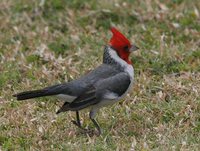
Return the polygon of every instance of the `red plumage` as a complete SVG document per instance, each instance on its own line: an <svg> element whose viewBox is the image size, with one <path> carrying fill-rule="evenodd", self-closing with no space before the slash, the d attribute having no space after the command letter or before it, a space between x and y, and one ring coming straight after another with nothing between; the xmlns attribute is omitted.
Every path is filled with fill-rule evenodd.
<svg viewBox="0 0 200 151"><path fill-rule="evenodd" d="M118 49L122 49L126 46L128 46L130 48L131 46L130 41L121 33L115 28L113 27L111 27L111 31L113 34L113 35L110 41L111 46L118 50Z"/></svg>
<svg viewBox="0 0 200 151"><path fill-rule="evenodd" d="M121 58L129 64L131 64L131 61L129 59L130 51L128 51L131 47L130 41L121 33L115 28L114 27L110 27L112 28L110 29L113 34L112 38L111 38L109 43L116 51L120 57Z"/></svg>

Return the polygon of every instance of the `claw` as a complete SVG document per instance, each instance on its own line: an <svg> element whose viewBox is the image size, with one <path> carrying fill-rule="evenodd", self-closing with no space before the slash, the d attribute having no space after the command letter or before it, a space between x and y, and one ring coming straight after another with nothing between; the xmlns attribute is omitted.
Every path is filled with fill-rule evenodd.
<svg viewBox="0 0 200 151"><path fill-rule="evenodd" d="M96 120L90 117L90 118L97 129L98 131L96 134L95 131L96 130L86 129L81 126L80 118L79 117L79 113L80 112L76 111L76 119L78 120L72 120L71 122L82 130L83 130L83 132L88 134L90 136L94 136L95 135L100 136L102 132L101 128L100 127L96 121Z"/></svg>
<svg viewBox="0 0 200 151"><path fill-rule="evenodd" d="M80 128L81 128L81 124L74 120L70 121L75 125L79 127Z"/></svg>

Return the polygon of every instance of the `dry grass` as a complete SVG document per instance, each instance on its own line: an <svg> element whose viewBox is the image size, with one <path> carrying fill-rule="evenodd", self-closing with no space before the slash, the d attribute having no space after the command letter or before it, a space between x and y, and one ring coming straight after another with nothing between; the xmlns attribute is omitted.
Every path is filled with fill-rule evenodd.
<svg viewBox="0 0 200 151"><path fill-rule="evenodd" d="M136 1L129 0L125 1L119 0L108 1L104 0L98 2L90 0L79 1L43 0L38 1L30 0L0 0L0 95L0 150L107 150L199 150L200 146L200 50L200 2L196 0L168 0L164 1L154 0ZM132 59L135 69L135 82L133 90L124 101L109 108L102 109L98 116L98 120L105 131L101 137L83 135L70 121L75 117L73 112L69 112L58 116L54 113L62 103L53 98L44 98L21 102L18 102L11 97L13 93L25 90L35 89L76 78L100 64L104 45L108 42L111 35L108 29L112 24L119 29L140 47L140 51L133 54ZM89 120L87 112L82 112L81 115L84 126L93 126Z"/></svg>

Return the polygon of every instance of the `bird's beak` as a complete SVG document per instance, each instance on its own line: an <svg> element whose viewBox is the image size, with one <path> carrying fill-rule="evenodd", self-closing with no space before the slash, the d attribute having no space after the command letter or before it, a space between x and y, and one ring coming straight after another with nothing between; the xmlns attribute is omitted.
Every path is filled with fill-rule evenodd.
<svg viewBox="0 0 200 151"><path fill-rule="evenodd" d="M131 45L131 48L129 49L131 53L132 52L135 51L139 49L140 48L135 45Z"/></svg>

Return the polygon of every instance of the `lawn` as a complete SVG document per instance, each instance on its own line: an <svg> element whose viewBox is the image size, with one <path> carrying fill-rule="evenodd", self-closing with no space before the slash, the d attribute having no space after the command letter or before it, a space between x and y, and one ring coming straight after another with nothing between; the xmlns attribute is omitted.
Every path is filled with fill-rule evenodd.
<svg viewBox="0 0 200 151"><path fill-rule="evenodd" d="M99 1L87 0L14 0L0 0L0 124L0 150L126 150L159 150L199 150L200 146L200 0L126 0L103 0ZM131 58L135 71L135 80L133 88L128 96L119 103L107 108L103 108L98 114L97 119L103 129L103 133L100 137L85 135L70 122L76 117L72 111L58 115L54 114L63 103L54 98L50 97L21 101L16 101L12 94L26 90L36 89L74 79L96 67L102 62L102 56L104 47L112 36L109 30L110 26L115 26L141 49L132 54ZM81 119L85 127L95 128L89 119L87 110L81 113Z"/></svg>

